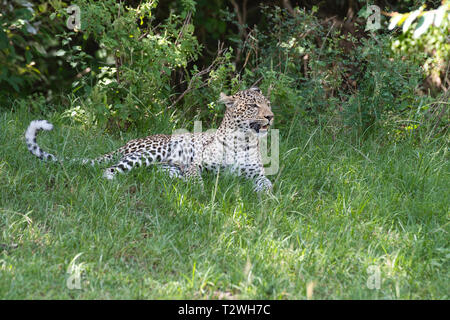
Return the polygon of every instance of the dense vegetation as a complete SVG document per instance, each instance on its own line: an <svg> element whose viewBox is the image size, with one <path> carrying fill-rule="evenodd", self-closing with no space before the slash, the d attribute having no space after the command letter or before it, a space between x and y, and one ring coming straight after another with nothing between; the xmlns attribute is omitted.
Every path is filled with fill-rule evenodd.
<svg viewBox="0 0 450 320"><path fill-rule="evenodd" d="M380 26L369 26L373 12L365 1L258 1L190 0L174 1L56 0L28 1L0 1L0 298L423 298L448 299L449 221L448 111L450 82L449 1L373 1L380 9ZM274 184L273 195L255 197L248 183L239 178L206 176L206 194L189 184L167 178L155 170L140 170L111 182L101 179L102 169L40 163L28 153L22 136L30 120L44 117L54 123L56 129L39 137L42 147L69 157L94 157L122 145L127 140L153 133L169 133L178 128L192 129L193 120L203 120L203 128L217 127L225 107L217 102L220 92L231 93L257 84L272 101L276 128L280 130L280 171L270 178ZM75 265L83 267L81 289L67 288L68 270ZM76 3L81 10L79 25L69 29L67 7ZM373 266L380 274L380 289L370 289L367 284Z"/></svg>

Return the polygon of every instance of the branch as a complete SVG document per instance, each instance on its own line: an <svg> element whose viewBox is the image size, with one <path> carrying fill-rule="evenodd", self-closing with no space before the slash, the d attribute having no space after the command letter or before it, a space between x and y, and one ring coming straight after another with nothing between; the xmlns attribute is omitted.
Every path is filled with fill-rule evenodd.
<svg viewBox="0 0 450 320"><path fill-rule="evenodd" d="M282 0L283 7L293 16L296 16L296 13L291 4L289 0Z"/></svg>
<svg viewBox="0 0 450 320"><path fill-rule="evenodd" d="M192 76L191 80L190 80L187 88L171 105L167 108L169 109L173 108L186 94L193 90L192 86L194 79L195 79L209 73L218 63L218 59L221 55L227 51L227 49L223 50L223 43L219 43L217 56L215 60L213 61L211 65ZM198 88L202 88L208 84L204 83Z"/></svg>
<svg viewBox="0 0 450 320"><path fill-rule="evenodd" d="M244 0L243 3L243 8L242 15L238 5L235 0L231 0L231 2L233 6L238 20L239 28L239 37L242 39L247 38L248 34L245 28L247 12L247 1L249 0ZM242 50L238 47L236 50L236 55L235 62L241 61L240 60L241 52Z"/></svg>

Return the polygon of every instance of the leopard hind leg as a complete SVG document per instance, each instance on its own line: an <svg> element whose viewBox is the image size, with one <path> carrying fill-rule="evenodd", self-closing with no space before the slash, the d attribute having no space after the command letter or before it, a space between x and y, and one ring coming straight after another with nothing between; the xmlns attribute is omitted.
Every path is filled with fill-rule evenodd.
<svg viewBox="0 0 450 320"><path fill-rule="evenodd" d="M114 177L117 173L121 173L126 172L131 170L135 167L139 167L143 164L150 165L149 156L145 153L133 153L125 156L116 164L110 167L105 170L103 175L106 179L110 180L114 179Z"/></svg>
<svg viewBox="0 0 450 320"><path fill-rule="evenodd" d="M116 164L106 169L103 176L107 179L112 180L117 173L121 173L129 171L136 167L144 166L148 166L152 164L158 164L159 168L168 173L171 178L184 178L183 172L180 166L169 162L161 162L160 157L156 157L150 152L141 152L137 153L132 153L125 156Z"/></svg>
<svg viewBox="0 0 450 320"><path fill-rule="evenodd" d="M168 174L170 178L178 178L184 180L185 180L185 177L181 168L181 167L175 164L169 163L162 163L157 166L162 170L162 171Z"/></svg>

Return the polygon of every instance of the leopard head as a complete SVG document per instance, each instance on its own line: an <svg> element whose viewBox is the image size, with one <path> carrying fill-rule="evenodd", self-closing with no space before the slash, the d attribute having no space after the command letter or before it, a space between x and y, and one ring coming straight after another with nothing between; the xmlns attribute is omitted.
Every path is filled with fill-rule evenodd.
<svg viewBox="0 0 450 320"><path fill-rule="evenodd" d="M271 109L270 102L262 93L260 89L256 87L251 88L246 90L240 91L233 95L229 96L223 93L220 94L220 101L224 103L227 108L224 121L232 122L231 125L242 131L247 132L253 131L255 133L259 136L265 135L273 122L274 115Z"/></svg>

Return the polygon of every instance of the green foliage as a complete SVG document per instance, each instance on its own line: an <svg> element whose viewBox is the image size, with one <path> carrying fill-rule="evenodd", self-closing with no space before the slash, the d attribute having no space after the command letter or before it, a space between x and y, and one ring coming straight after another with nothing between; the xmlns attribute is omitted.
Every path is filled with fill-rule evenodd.
<svg viewBox="0 0 450 320"><path fill-rule="evenodd" d="M31 10L23 8L17 0L2 13L0 36L2 71L0 78L5 87L26 94L35 91L43 93L48 102L61 105L65 116L85 125L96 125L124 130L134 125L148 130L156 118L173 127L187 124L197 118L212 126L220 122L224 107L216 102L221 91L229 93L255 85L259 85L274 103L278 128L287 128L297 117L315 123L320 116L331 117L335 126L356 129L360 134L393 114L400 115L420 102L420 71L413 65L425 65L426 72L439 69L441 78L450 50L444 40L448 33L448 11L438 26L433 26L444 5L434 11L418 10L418 19L410 19L411 26L396 41L387 35L364 33L358 19L353 32L347 32L327 19L318 18L325 4L311 5L309 10L296 8L290 10L263 4L260 8L247 4L252 16L260 18L258 23L251 25L244 12L243 4L229 5L220 0L210 2L189 0L160 2L152 0L140 1L101 1L81 0L72 2L81 8L81 29L70 30L65 25L67 3L60 1L43 1ZM399 1L397 8L407 8L417 5L417 1ZM33 38L28 34L34 25L40 26ZM388 48L391 43L402 43L400 50ZM55 101L53 91L63 93L60 100ZM333 4L333 8L345 8L343 1ZM67 107L68 100L77 100L76 106ZM405 24L407 14L395 24ZM417 30L422 30L418 37L413 35ZM206 36L205 25L211 32ZM213 41L215 51L211 51Z"/></svg>
<svg viewBox="0 0 450 320"><path fill-rule="evenodd" d="M305 116L305 111L312 111L313 115L317 111L323 110L323 99L319 98L324 96L324 89L320 84L326 77L326 66L333 58L322 53L322 49L316 41L316 37L324 36L325 32L314 13L303 10L297 10L294 16L290 15L287 11L276 7L262 6L263 15L267 20L267 27L253 30L251 40L246 43L244 55L252 57L243 71L243 79L247 85L260 82L260 86L265 92L269 92L274 105L281 107L277 112L281 115L277 121L277 125L287 125L294 116L299 113Z"/></svg>
<svg viewBox="0 0 450 320"><path fill-rule="evenodd" d="M297 9L294 16L279 8L274 9L266 7L263 14L268 20L268 30L257 30L257 43L249 44L248 53L258 49L257 56L245 71L243 79L250 83L261 78L261 87L270 92L274 104L283 107L276 111L281 117L276 123L281 126L290 124L292 118L300 114L304 120L316 121L318 116L328 114L335 117L335 124L352 127L362 133L392 112L400 113L415 102L416 90L420 82L421 72L416 65L396 58L389 48L390 37L381 35L374 37L358 38L322 24L316 16L317 7L310 12Z"/></svg>
<svg viewBox="0 0 450 320"><path fill-rule="evenodd" d="M217 55L210 65L203 70L199 70L196 64L193 66L190 73L186 78L187 87L183 94L183 99L178 106L184 112L174 121L180 120L185 123L190 123L194 120L202 120L206 125L211 126L218 125L224 113L224 106L217 102L220 92L224 92L231 94L243 88L236 74L235 66L233 62L233 51L231 48L225 49L219 49ZM169 107L175 107L176 102ZM184 119L188 115L189 119Z"/></svg>
<svg viewBox="0 0 450 320"><path fill-rule="evenodd" d="M58 17L51 19L51 15L57 9L66 5L63 1L41 1L35 2L14 0L0 2L0 86L2 90L0 100L5 92L14 92L24 94L28 94L43 88L54 89L54 83L60 82L65 83L71 75L71 71L61 67L64 63L57 50L60 44L54 35L59 33L63 30L65 22Z"/></svg>
<svg viewBox="0 0 450 320"><path fill-rule="evenodd" d="M27 124L37 115L27 111L28 101L17 100L14 112L4 112L0 118L0 181L2 188L0 194L0 296L5 299L255 299L304 299L308 297L306 288L314 283L312 299L448 299L449 227L448 142L444 137L413 139L424 132L411 132L402 141L387 141L382 133L372 135L363 141L340 136L336 139L328 129L326 122L294 124L291 135L281 130L280 161L283 169L274 181L274 196L258 198L252 191L252 185L241 178L220 174L216 185L216 176L204 175L205 190L169 177L152 168L140 168L111 182L101 178L102 168L76 165L43 163L27 152L23 137ZM55 113L50 119L55 125L54 131L40 135L38 143L60 155L71 157L95 156L121 146L127 140L138 136L134 131L115 138L99 130L64 124ZM67 287L70 262L81 253L76 263L85 265L78 291ZM368 289L369 266L376 266L380 273L380 290ZM156 122L154 132L166 129Z"/></svg>
<svg viewBox="0 0 450 320"><path fill-rule="evenodd" d="M248 20L243 19L243 2L236 1L241 12L224 0L143 1L77 0L81 10L81 29L69 30L65 25L67 1L41 1L27 13L20 4L27 1L13 1L11 9L0 1L0 104L8 94L0 119L0 251L0 296L13 299L33 298L141 298L336 299L448 299L448 173L448 91L432 97L420 88L422 58L416 46L406 45L411 55L391 49L392 35L366 33L360 17L355 25L321 16L330 8L351 9L347 1L301 1L308 9L285 10L271 5L261 8L248 4ZM39 142L46 150L67 157L94 157L116 149L131 139L189 126L193 120L204 120L204 130L220 122L224 107L216 101L221 91L230 94L257 84L272 101L276 128L280 130L280 171L273 177L274 194L256 198L248 181L221 173L218 177L204 174L206 192L187 182L172 179L156 170L140 168L111 182L101 178L102 168L40 162L28 153L22 137L30 120L45 117L55 124L54 131L40 135ZM83 270L80 291L67 288L67 270L75 256ZM429 34L437 31L431 25L416 39L430 58L429 48L440 48ZM367 288L368 269L376 265L382 278L380 291ZM418 0L397 1L397 11L417 7ZM406 33L397 37L413 38L414 22ZM351 1L354 6L367 1Z"/></svg>
<svg viewBox="0 0 450 320"><path fill-rule="evenodd" d="M379 44L381 43L385 44L389 42L380 37L377 39L363 39L360 46L356 48L351 63L359 66L358 71L352 76L358 84L357 91L348 97L342 106L345 120L348 124L352 124L363 130L367 129L378 121L386 117L393 112L398 114L408 109L408 107L417 103L416 90L420 82L421 73L416 66L406 61L394 60L387 47Z"/></svg>
<svg viewBox="0 0 450 320"><path fill-rule="evenodd" d="M90 37L99 45L98 56L103 58L104 64L79 81L73 83L74 88L82 87L88 95L87 104L88 108L87 112L92 112L97 120L101 123L112 121L122 126L127 123L148 122L148 118L164 110L168 103L168 98L172 94L171 81L174 72L179 70L184 71L187 66L188 62L196 59L200 47L193 35L194 28L190 21L189 14L194 9L192 1L185 1L185 10L179 15L172 13L163 23L156 27L152 24L154 20L152 13L158 1L147 1L136 7L131 7L113 0L99 2L97 1L81 0L76 2L81 9L81 31L86 39ZM84 62L83 51L72 52L72 60L77 59Z"/></svg>
<svg viewBox="0 0 450 320"><path fill-rule="evenodd" d="M430 78L434 88L439 90L449 85L444 82L448 79L448 69L450 58L450 44L449 40L450 34L450 1L444 1L441 6L434 10L425 11L425 5L414 11L402 14L397 14L392 17L390 22L389 29L393 29L397 26L402 28L402 33L392 41L391 46L394 51L411 60L421 61L420 62L425 72Z"/></svg>

